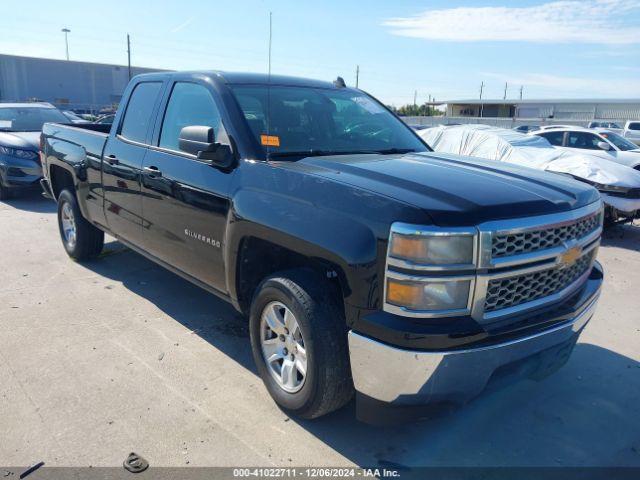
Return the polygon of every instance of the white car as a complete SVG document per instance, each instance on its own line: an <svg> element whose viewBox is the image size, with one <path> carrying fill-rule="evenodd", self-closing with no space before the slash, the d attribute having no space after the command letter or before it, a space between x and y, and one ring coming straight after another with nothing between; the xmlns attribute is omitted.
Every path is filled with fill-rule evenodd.
<svg viewBox="0 0 640 480"><path fill-rule="evenodd" d="M588 153L626 166L640 170L640 147L618 134L608 129L591 129L580 127L564 127L551 130L539 130L530 133L544 138L552 145L560 149L578 153Z"/></svg>
<svg viewBox="0 0 640 480"><path fill-rule="evenodd" d="M623 136L636 144L640 145L640 121L627 121L623 130L622 133Z"/></svg>
<svg viewBox="0 0 640 480"><path fill-rule="evenodd" d="M432 148L437 152L469 156L474 161L482 162L486 159L512 163L533 168L571 176L575 179L585 182L597 188L606 206L606 217L608 221L627 220L640 216L640 171L591 155L589 150L582 150L578 153L554 147L543 137L485 125L462 125L450 127L436 127L416 132Z"/></svg>
<svg viewBox="0 0 640 480"><path fill-rule="evenodd" d="M607 121L592 121L588 123L587 128L596 129L600 128L601 129L606 129L613 132L618 133L622 133L623 129L618 123Z"/></svg>
<svg viewBox="0 0 640 480"><path fill-rule="evenodd" d="M573 126L569 125L557 124L552 124L550 125L544 125L539 127L539 130L543 131L548 130L562 128L570 128Z"/></svg>

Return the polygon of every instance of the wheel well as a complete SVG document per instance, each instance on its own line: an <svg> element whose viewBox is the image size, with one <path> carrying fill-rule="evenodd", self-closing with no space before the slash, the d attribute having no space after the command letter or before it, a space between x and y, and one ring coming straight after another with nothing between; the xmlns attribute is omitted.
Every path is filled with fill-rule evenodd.
<svg viewBox="0 0 640 480"><path fill-rule="evenodd" d="M71 173L59 166L53 165L50 169L51 190L57 200L61 191L67 187L71 189L72 191L75 190L75 185Z"/></svg>
<svg viewBox="0 0 640 480"><path fill-rule="evenodd" d="M344 312L343 290L342 285L344 277L341 269L322 259L308 257L267 241L252 237L242 240L237 263L237 274L236 279L238 300L243 313L248 316L252 299L256 289L265 278L277 272L298 268L304 268L314 270L321 278L326 279L339 308Z"/></svg>

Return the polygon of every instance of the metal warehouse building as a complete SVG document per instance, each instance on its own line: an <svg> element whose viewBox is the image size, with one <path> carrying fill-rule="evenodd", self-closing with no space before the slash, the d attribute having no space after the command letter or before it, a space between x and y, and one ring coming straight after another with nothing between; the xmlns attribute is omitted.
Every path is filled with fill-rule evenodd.
<svg viewBox="0 0 640 480"><path fill-rule="evenodd" d="M95 111L118 103L129 80L129 74L127 66L6 55L0 54L0 102L43 101L52 103L64 109L73 109ZM131 75L151 72L159 70L137 67L131 67Z"/></svg>
<svg viewBox="0 0 640 480"><path fill-rule="evenodd" d="M634 119L640 119L640 99L566 99L544 100L498 100L485 99L481 100L452 100L447 102L447 117L478 117L528 119L545 119L579 121L588 121L593 119L623 121Z"/></svg>

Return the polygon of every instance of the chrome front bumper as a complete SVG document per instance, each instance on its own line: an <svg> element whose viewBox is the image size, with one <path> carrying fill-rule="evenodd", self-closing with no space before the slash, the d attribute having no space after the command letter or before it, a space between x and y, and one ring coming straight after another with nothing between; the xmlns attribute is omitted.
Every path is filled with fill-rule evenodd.
<svg viewBox="0 0 640 480"><path fill-rule="evenodd" d="M350 331L348 336L352 374L356 391L361 395L378 402L400 406L446 403L457 405L463 404L480 394L497 371L503 367L507 369L539 354L550 353L543 359L549 372L565 363L572 350L578 335L594 314L599 296L599 288L585 303L579 314L557 326L536 334L498 344L470 349L445 352L431 352L404 350L387 345Z"/></svg>

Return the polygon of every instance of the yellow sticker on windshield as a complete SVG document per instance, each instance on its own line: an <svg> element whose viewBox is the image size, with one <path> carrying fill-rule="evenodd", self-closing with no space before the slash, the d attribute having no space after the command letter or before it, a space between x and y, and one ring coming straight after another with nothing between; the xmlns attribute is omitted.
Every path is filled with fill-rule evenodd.
<svg viewBox="0 0 640 480"><path fill-rule="evenodd" d="M278 136L268 135L262 134L261 137L261 142L263 146L267 146L278 147L280 146L280 140Z"/></svg>

